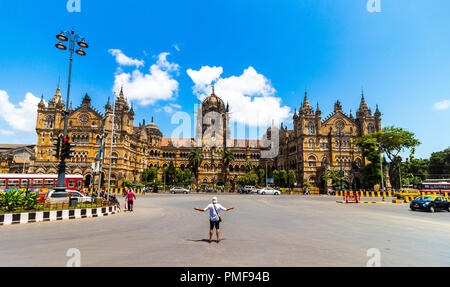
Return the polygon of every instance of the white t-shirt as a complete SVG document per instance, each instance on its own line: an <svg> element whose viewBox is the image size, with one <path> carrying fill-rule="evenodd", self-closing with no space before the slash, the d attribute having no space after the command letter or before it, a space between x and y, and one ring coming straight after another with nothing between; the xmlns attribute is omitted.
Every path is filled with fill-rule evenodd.
<svg viewBox="0 0 450 287"><path fill-rule="evenodd" d="M228 210L221 205L217 203L215 204L213 205L211 202L205 209L204 207L204 211L210 210L210 220L213 221L219 221L220 211L223 210L225 211ZM218 214L216 214L216 209L217 211ZM214 206L215 205L215 209Z"/></svg>

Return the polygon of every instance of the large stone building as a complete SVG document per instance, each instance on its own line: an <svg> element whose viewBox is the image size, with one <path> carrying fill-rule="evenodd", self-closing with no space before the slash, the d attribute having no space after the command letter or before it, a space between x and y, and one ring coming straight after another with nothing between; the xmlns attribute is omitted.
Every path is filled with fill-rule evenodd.
<svg viewBox="0 0 450 287"><path fill-rule="evenodd" d="M362 95L360 106L356 114L356 119L351 113L345 114L339 101L334 104L334 112L324 119L318 104L315 110L311 107L306 93L298 114L296 110L293 117L293 129L289 130L282 125L280 131L280 152L274 163L276 169L295 170L299 182L307 182L314 186L324 189L330 186L331 182L325 182L322 178L323 173L328 169L342 170L349 181L354 188L360 188L362 180L360 169L366 164L360 150L355 144L356 139L366 134L381 131L381 114L377 106L376 111L373 115L365 101L364 95Z"/></svg>
<svg viewBox="0 0 450 287"><path fill-rule="evenodd" d="M105 179L109 177L109 166L111 162L111 187L119 186L122 179L133 180L135 173L138 181L144 169L148 167L157 167L161 176L163 168L169 166L171 161L176 168L186 169L189 165L188 156L193 147L200 147L204 158L199 171L199 183L218 184L223 183L223 169L221 155L225 146L231 142L233 147L229 149L233 152L235 159L232 166L228 167L227 178L227 183L241 175L245 174L247 161L252 162L254 166L258 166L260 155L259 141L241 140L229 140L229 124L228 115L229 109L220 98L213 93L198 107L196 137L191 139L165 138L153 120L148 125L144 121L134 127L134 114L133 107L129 108L122 89L117 98L114 112L109 100L105 107L104 115L91 106L90 97L86 94L80 106L75 109L69 108L68 131L69 137L75 145L74 157L67 163L67 174L82 174L85 178L85 187L98 184L99 177L95 175L92 164L96 162L98 153L101 146L103 130L106 137L106 146L105 157L101 177L103 185ZM53 154L53 138L63 134L65 105L62 100L59 87L50 102L46 105L43 99L39 102L36 129L38 139L34 165L28 169L28 173L57 173L58 163ZM110 151L113 111L114 113L114 133L112 154L110 158ZM211 132L211 126L216 126L220 120L224 129L217 132Z"/></svg>
<svg viewBox="0 0 450 287"><path fill-rule="evenodd" d="M359 168L365 165L365 161L355 144L355 140L362 135L381 130L381 113L377 108L373 116L362 95L361 103L355 117L351 114L345 114L339 101L335 103L333 113L324 119L318 106L315 110L311 107L306 93L299 112L295 111L293 118L293 129L289 130L282 123L279 131L279 150L274 158L264 159L260 156L264 150L261 140L243 140L231 139L229 118L230 108L216 95L213 88L211 95L198 105L196 131L195 137L186 139L164 137L153 119L149 125L144 121L134 126L134 111L125 98L123 90L119 93L113 109L109 99L102 114L92 107L90 97L86 94L80 106L74 109L69 108L68 131L70 139L75 145L74 157L68 161L67 173L84 175L86 186L98 185L99 177L93 170L102 141L102 134L106 137L106 149L101 177L103 185L108 176L111 163L111 185L116 188L123 179L132 180L136 174L138 182L144 169L148 167L157 167L161 177L163 167L169 166L171 161L176 168L186 169L189 165L188 156L193 147L200 148L204 158L199 171L199 183L217 184L225 182L223 169L227 169L227 185L247 172L246 162L251 162L253 166L265 169L293 169L296 173L299 185L306 182L324 189L331 182L324 182L321 176L327 168L342 169L355 187L359 187L362 180ZM58 163L53 154L53 137L63 134L65 105L59 88L47 106L42 98L38 106L36 129L38 140L35 150L34 163L26 169L28 173L57 173ZM225 148L233 153L235 160L227 167L222 167L222 153ZM114 132L112 154L110 150L113 116L114 111ZM267 134L270 138L270 129Z"/></svg>

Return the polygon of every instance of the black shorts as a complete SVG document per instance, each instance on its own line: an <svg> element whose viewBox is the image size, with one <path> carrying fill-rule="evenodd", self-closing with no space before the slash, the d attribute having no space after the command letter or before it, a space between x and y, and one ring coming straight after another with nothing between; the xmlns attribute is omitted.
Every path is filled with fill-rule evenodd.
<svg viewBox="0 0 450 287"><path fill-rule="evenodd" d="M210 230L213 230L215 226L216 229L220 229L220 222L218 221L211 221L210 219Z"/></svg>

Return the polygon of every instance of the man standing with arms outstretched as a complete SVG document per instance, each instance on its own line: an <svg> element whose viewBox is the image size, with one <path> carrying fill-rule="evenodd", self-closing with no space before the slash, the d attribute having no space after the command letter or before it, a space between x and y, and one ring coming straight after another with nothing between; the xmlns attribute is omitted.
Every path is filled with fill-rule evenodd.
<svg viewBox="0 0 450 287"><path fill-rule="evenodd" d="M212 203L207 206L207 207L203 209L195 207L194 210L204 212L208 210L210 211L210 234L209 243L211 243L213 234L214 227L216 228L217 242L218 243L220 243L220 224L221 220L220 213L221 210L226 211L232 210L236 207L232 206L230 208L226 208L221 205L217 203L217 197L213 197L212 202Z"/></svg>

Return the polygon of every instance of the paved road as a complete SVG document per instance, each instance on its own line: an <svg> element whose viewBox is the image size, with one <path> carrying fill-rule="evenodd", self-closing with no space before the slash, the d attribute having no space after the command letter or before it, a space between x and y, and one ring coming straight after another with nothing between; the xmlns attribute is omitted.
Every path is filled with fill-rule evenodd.
<svg viewBox="0 0 450 287"><path fill-rule="evenodd" d="M219 244L207 242L209 225L207 214L193 211L193 206L204 207L210 202L212 194L173 195L159 194L138 197L134 213L125 212L109 217L0 227L0 266L65 266L68 259L65 254L70 247L80 249L82 266L290 266L365 266L370 257L366 254L368 249L377 248L381 251L381 266L450 266L450 212L429 213L409 211L408 205L382 204L367 205L338 204L335 197L299 196L218 195L220 203L226 206L235 205L236 209L224 214L222 226L223 241Z"/></svg>

